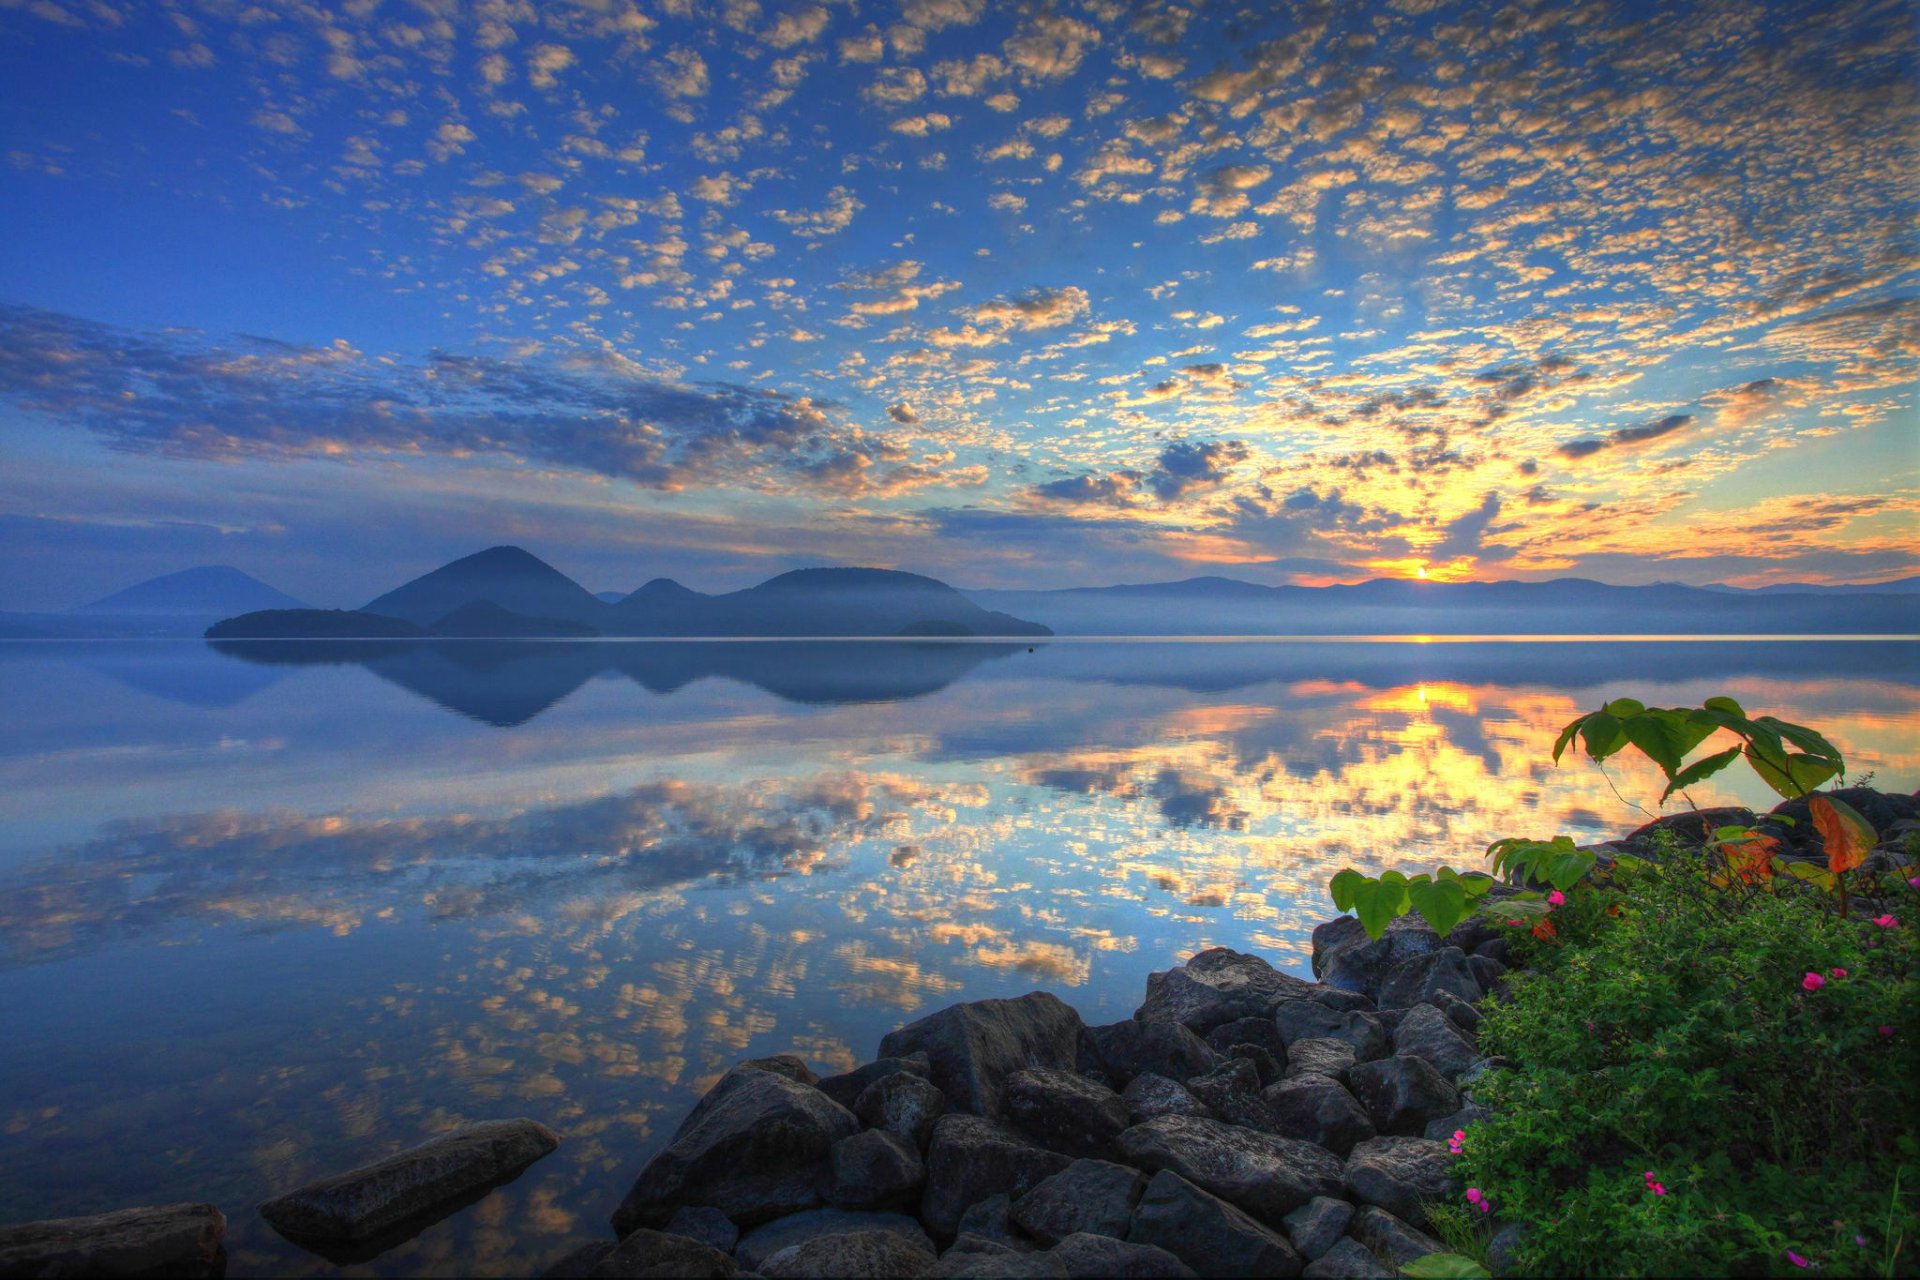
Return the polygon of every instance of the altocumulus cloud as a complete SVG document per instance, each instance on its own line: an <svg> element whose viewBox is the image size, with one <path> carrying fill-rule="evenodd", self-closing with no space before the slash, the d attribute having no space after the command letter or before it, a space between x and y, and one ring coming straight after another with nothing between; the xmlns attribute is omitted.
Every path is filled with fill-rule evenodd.
<svg viewBox="0 0 1920 1280"><path fill-rule="evenodd" d="M1692 414L1673 414L1648 423L1617 429L1605 436L1579 439L1562 444L1555 450L1564 459L1577 460L1610 448L1644 444L1685 428L1694 420Z"/></svg>
<svg viewBox="0 0 1920 1280"><path fill-rule="evenodd" d="M687 384L647 375L616 355L587 355L549 363L439 353L414 366L369 358L343 342L312 348L247 337L220 346L192 335L136 333L37 309L0 305L0 397L55 421L84 428L117 450L192 459L350 459L371 455L491 455L590 473L661 491L729 484L770 492L822 489L840 494L895 492L946 482L942 468L913 462L905 443L846 424L810 398L720 383Z"/></svg>

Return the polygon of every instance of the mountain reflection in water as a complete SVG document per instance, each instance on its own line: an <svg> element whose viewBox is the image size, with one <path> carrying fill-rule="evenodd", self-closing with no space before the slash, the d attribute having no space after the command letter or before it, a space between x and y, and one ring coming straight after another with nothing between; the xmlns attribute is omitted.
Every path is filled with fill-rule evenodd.
<svg viewBox="0 0 1920 1280"><path fill-rule="evenodd" d="M228 1211L235 1272L331 1274L334 1266L273 1236L251 1206L301 1181L378 1157L459 1120L530 1114L563 1131L566 1145L510 1185L365 1265L372 1274L528 1273L602 1232L606 1214L697 1093L735 1058L793 1050L828 1071L869 1058L885 1030L949 1002L1054 988L1096 1023L1129 1016L1150 972L1210 944L1252 949L1299 973L1333 869L1471 863L1489 840L1507 834L1601 836L1639 821L1593 765L1547 759L1557 726L1612 695L1681 704L1717 694L1829 731L1856 770L1893 789L1920 783L1920 662L1910 644L961 644L850 642L339 645L233 656L198 645L0 645L0 686L13 730L0 744L0 1017L11 1037L0 1064L0 1221L203 1198ZM1731 771L1692 793L1697 804L1764 800ZM1651 800L1652 775L1609 766L1622 796Z"/></svg>

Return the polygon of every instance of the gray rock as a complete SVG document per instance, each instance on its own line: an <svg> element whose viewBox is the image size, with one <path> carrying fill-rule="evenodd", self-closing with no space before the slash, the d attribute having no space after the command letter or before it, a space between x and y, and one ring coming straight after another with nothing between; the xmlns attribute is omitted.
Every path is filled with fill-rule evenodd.
<svg viewBox="0 0 1920 1280"><path fill-rule="evenodd" d="M1154 1245L1175 1255L1201 1275L1221 1277L1286 1277L1298 1274L1302 1261L1284 1236L1230 1204L1169 1171L1155 1173L1135 1210L1128 1235L1130 1242Z"/></svg>
<svg viewBox="0 0 1920 1280"><path fill-rule="evenodd" d="M898 1058L881 1058L839 1075L822 1078L816 1087L843 1106L853 1110L859 1096L874 1082L887 1076L904 1073L926 1078L931 1076L931 1064L925 1053L914 1053Z"/></svg>
<svg viewBox="0 0 1920 1280"><path fill-rule="evenodd" d="M1038 1147L1009 1125L983 1117L951 1113L939 1121L927 1154L928 1183L921 1205L921 1217L933 1231L943 1236L954 1234L964 1212L979 1201L1002 1191L1015 1199L1071 1163L1070 1157Z"/></svg>
<svg viewBox="0 0 1920 1280"><path fill-rule="evenodd" d="M1295 1041L1289 1046L1286 1078L1295 1078L1310 1074L1327 1076L1344 1082L1358 1061L1353 1046L1343 1040L1324 1038L1308 1038Z"/></svg>
<svg viewBox="0 0 1920 1280"><path fill-rule="evenodd" d="M874 1209L904 1203L917 1197L926 1180L926 1169L919 1150L906 1139L881 1129L869 1129L841 1140L832 1147L831 1160L833 1180L830 1200L837 1206L850 1209Z"/></svg>
<svg viewBox="0 0 1920 1280"><path fill-rule="evenodd" d="M1136 1204L1148 1180L1134 1169L1100 1160L1080 1159L1059 1173L1047 1178L1011 1204L1011 1220L1041 1244L1051 1246L1079 1232L1124 1239Z"/></svg>
<svg viewBox="0 0 1920 1280"><path fill-rule="evenodd" d="M1508 1274L1517 1265L1519 1248L1524 1244L1525 1232L1524 1226L1516 1221L1501 1225L1493 1234L1488 1243L1486 1253L1489 1268L1496 1276Z"/></svg>
<svg viewBox="0 0 1920 1280"><path fill-rule="evenodd" d="M799 1083L817 1087L821 1080L806 1064L802 1058L792 1054L780 1054L764 1058L742 1061L737 1066L773 1072Z"/></svg>
<svg viewBox="0 0 1920 1280"><path fill-rule="evenodd" d="M1355 1143L1375 1136L1376 1129L1363 1105L1333 1077L1305 1073L1279 1082L1264 1091L1263 1098L1273 1119L1273 1131L1282 1136L1314 1143L1344 1157Z"/></svg>
<svg viewBox="0 0 1920 1280"><path fill-rule="evenodd" d="M961 1217L956 1232L957 1236L991 1241L1000 1246L1022 1252L1029 1251L1034 1247L1028 1238L1016 1230L1011 1217L1011 1198L1003 1191L972 1204Z"/></svg>
<svg viewBox="0 0 1920 1280"><path fill-rule="evenodd" d="M372 1164L314 1182L259 1206L261 1215L283 1234L325 1240L362 1239L414 1218L420 1218L513 1175L558 1147L560 1137L529 1118L469 1124Z"/></svg>
<svg viewBox="0 0 1920 1280"><path fill-rule="evenodd" d="M1394 1033L1395 1053L1425 1059L1450 1080L1455 1080L1482 1058L1476 1046L1447 1015L1431 1004L1420 1004L1408 1010Z"/></svg>
<svg viewBox="0 0 1920 1280"><path fill-rule="evenodd" d="M639 1229L631 1233L584 1274L592 1280L625 1280L629 1278L692 1278L696 1280L725 1280L743 1273L733 1258L709 1245L688 1238L646 1229Z"/></svg>
<svg viewBox="0 0 1920 1280"><path fill-rule="evenodd" d="M1395 1275L1408 1263L1427 1254L1447 1251L1442 1243L1377 1206L1368 1205L1358 1208L1349 1227L1349 1235L1363 1245Z"/></svg>
<svg viewBox="0 0 1920 1280"><path fill-rule="evenodd" d="M1452 1157L1444 1143L1423 1138L1389 1136L1375 1138L1357 1144L1346 1159L1345 1176L1348 1190L1355 1201L1378 1206L1415 1227L1427 1226L1425 1202L1446 1200L1460 1188L1450 1171Z"/></svg>
<svg viewBox="0 0 1920 1280"><path fill-rule="evenodd" d="M962 1252L956 1249L941 1257L925 1275L930 1280L1069 1280L1065 1265L1049 1252Z"/></svg>
<svg viewBox="0 0 1920 1280"><path fill-rule="evenodd" d="M1212 1117L1214 1113L1182 1085L1166 1077L1151 1073L1139 1073L1129 1083L1120 1095L1127 1106L1130 1121L1136 1124L1160 1115L1195 1115Z"/></svg>
<svg viewBox="0 0 1920 1280"><path fill-rule="evenodd" d="M1483 993L1463 951L1456 947L1443 947L1433 951L1393 964L1382 975L1375 995L1381 1009L1404 1008L1433 1000L1437 993L1444 990L1470 1002L1479 1000Z"/></svg>
<svg viewBox="0 0 1920 1280"><path fill-rule="evenodd" d="M684 1206L675 1212L665 1228L667 1233L698 1241L729 1255L738 1243L740 1233L736 1225L719 1210L706 1206Z"/></svg>
<svg viewBox="0 0 1920 1280"><path fill-rule="evenodd" d="M539 1280L579 1280L590 1275L596 1266L615 1251L618 1241L598 1241L572 1250L539 1273Z"/></svg>
<svg viewBox="0 0 1920 1280"><path fill-rule="evenodd" d="M932 1254L933 1244L925 1229L912 1217L897 1213L857 1212L834 1209L822 1209L803 1212L772 1221L745 1233L735 1250L735 1257L746 1267L759 1271L769 1259L782 1250L821 1236L890 1230Z"/></svg>
<svg viewBox="0 0 1920 1280"><path fill-rule="evenodd" d="M902 1071L878 1077L864 1089L853 1104L853 1111L863 1125L889 1132L906 1140L918 1150L924 1150L939 1118L946 1110L946 1098L939 1088L921 1076Z"/></svg>
<svg viewBox="0 0 1920 1280"><path fill-rule="evenodd" d="M786 1247L766 1259L761 1270L772 1280L886 1280L890 1277L911 1277L923 1275L932 1268L936 1260L933 1249L894 1232L880 1229L818 1236Z"/></svg>
<svg viewBox="0 0 1920 1280"><path fill-rule="evenodd" d="M1001 1239L985 1237L966 1231L963 1218L963 1229L943 1256L955 1254L976 1253L1003 1255L1031 1251L1030 1245L1025 1249L1016 1248ZM1002 1202L1003 1218L1006 1198L1002 1195L992 1198Z"/></svg>
<svg viewBox="0 0 1920 1280"><path fill-rule="evenodd" d="M1325 1149L1306 1142L1282 1138L1196 1117L1163 1116L1135 1126L1121 1135L1119 1145L1123 1160L1149 1171L1171 1170L1195 1185L1237 1205L1264 1222L1276 1223L1292 1210L1317 1195L1339 1195L1344 1186L1340 1161Z"/></svg>
<svg viewBox="0 0 1920 1280"><path fill-rule="evenodd" d="M1326 1197L1317 1198L1286 1216L1284 1222L1295 1249L1308 1261L1316 1260L1328 1252L1341 1239L1354 1212L1354 1206L1343 1200Z"/></svg>
<svg viewBox="0 0 1920 1280"><path fill-rule="evenodd" d="M1240 1044L1256 1045L1265 1049L1279 1061L1284 1062L1286 1047L1270 1017L1245 1017L1218 1026L1206 1033L1206 1043L1217 1052L1231 1057L1233 1046Z"/></svg>
<svg viewBox="0 0 1920 1280"><path fill-rule="evenodd" d="M1129 1021L1088 1028L1089 1037L1107 1075L1117 1086L1126 1084L1139 1074L1152 1073L1180 1082L1213 1069L1220 1056L1206 1042L1185 1027L1173 1022L1145 1022Z"/></svg>
<svg viewBox="0 0 1920 1280"><path fill-rule="evenodd" d="M1317 1000L1284 1001L1276 1007L1274 1021L1277 1036L1289 1047L1305 1039L1331 1039L1344 1042L1353 1049L1355 1061L1369 1061L1387 1055L1390 1043L1387 1031L1375 1014L1359 1011L1335 1011Z"/></svg>
<svg viewBox="0 0 1920 1280"><path fill-rule="evenodd" d="M1002 1105L1007 1119L1047 1148L1076 1156L1104 1156L1111 1153L1113 1142L1130 1123L1127 1106L1118 1093L1071 1072L1030 1068L1008 1076L1002 1087Z"/></svg>
<svg viewBox="0 0 1920 1280"><path fill-rule="evenodd" d="M1375 996L1385 973L1394 966L1439 948L1439 936L1415 915L1409 914L1392 921L1379 940L1369 940L1357 919L1341 916L1314 929L1312 970L1324 985Z"/></svg>
<svg viewBox="0 0 1920 1280"><path fill-rule="evenodd" d="M1284 1051L1279 1059L1266 1047L1260 1044L1244 1042L1237 1042L1228 1049L1228 1058L1250 1062L1255 1066L1259 1082L1262 1087L1269 1085L1281 1078L1283 1070Z"/></svg>
<svg viewBox="0 0 1920 1280"><path fill-rule="evenodd" d="M1457 1132L1467 1132L1474 1125L1490 1117L1491 1112L1477 1104L1470 1103L1450 1115L1437 1118L1429 1122L1422 1136L1445 1143Z"/></svg>
<svg viewBox="0 0 1920 1280"><path fill-rule="evenodd" d="M1337 1012L1373 1012L1376 1006L1372 998L1361 992L1315 983L1305 997Z"/></svg>
<svg viewBox="0 0 1920 1280"><path fill-rule="evenodd" d="M1474 1005L1445 990L1436 993L1429 1003L1440 1009L1457 1028L1470 1037L1477 1031L1484 1017Z"/></svg>
<svg viewBox="0 0 1920 1280"><path fill-rule="evenodd" d="M1301 1273L1303 1280L1339 1280L1344 1277L1353 1280L1390 1280L1397 1275L1397 1271L1388 1269L1366 1248L1354 1239L1342 1238L1334 1243L1320 1258L1307 1265Z"/></svg>
<svg viewBox="0 0 1920 1280"><path fill-rule="evenodd" d="M1242 1058L1229 1058L1211 1073L1195 1077L1188 1082L1189 1091L1227 1123L1269 1133L1277 1132L1275 1121L1261 1094L1262 1082L1258 1069L1253 1062Z"/></svg>
<svg viewBox="0 0 1920 1280"><path fill-rule="evenodd" d="M1366 1110L1378 1133L1389 1135L1413 1135L1422 1133L1430 1120L1459 1110L1460 1094L1434 1066L1421 1057L1398 1055L1355 1067L1349 1077L1349 1089Z"/></svg>
<svg viewBox="0 0 1920 1280"><path fill-rule="evenodd" d="M1134 1016L1137 1021L1178 1023L1202 1036L1217 1026L1246 1017L1268 1017L1277 1000L1303 995L1311 984L1281 973L1259 957L1217 947L1199 953L1181 967L1149 976L1145 1001Z"/></svg>
<svg viewBox="0 0 1920 1280"><path fill-rule="evenodd" d="M1483 988L1489 988L1494 980L1503 974L1509 963L1510 945L1504 936L1481 944L1475 948L1469 958L1470 965L1481 980ZM1492 971L1492 977L1485 976L1488 971L1475 963L1476 959L1488 961L1499 967Z"/></svg>
<svg viewBox="0 0 1920 1280"><path fill-rule="evenodd" d="M742 1227L823 1205L832 1180L831 1153L834 1143L859 1131L858 1119L818 1090L769 1071L736 1067L720 1079L676 1133L671 1143L645 1166L612 1218L615 1233L622 1236L643 1225L663 1225L682 1204L704 1204L717 1208Z"/></svg>
<svg viewBox="0 0 1920 1280"><path fill-rule="evenodd" d="M991 1117L1001 1116L1001 1086L1006 1077L1027 1067L1070 1071L1075 1067L1081 1020L1076 1012L1047 992L1033 992L1015 999L977 1001L952 1006L890 1033L881 1042L882 1055L898 1057L918 1050L926 1053L932 1065L931 1077L953 1109Z"/></svg>
<svg viewBox="0 0 1920 1280"><path fill-rule="evenodd" d="M1476 915L1455 926L1443 939L1443 945L1456 947L1470 955L1480 946L1487 942L1505 936L1502 927L1484 916Z"/></svg>
<svg viewBox="0 0 1920 1280"><path fill-rule="evenodd" d="M1109 1277L1119 1280L1191 1280L1197 1273L1174 1255L1156 1246L1129 1242L1105 1235L1081 1233L1069 1236L1051 1250L1051 1256L1061 1262L1071 1280L1102 1280Z"/></svg>
<svg viewBox="0 0 1920 1280"><path fill-rule="evenodd" d="M147 1276L218 1277L224 1274L226 1257L223 1244L226 1218L212 1204L179 1203L137 1207L96 1215L0 1225L0 1276L30 1278L102 1276Z"/></svg>

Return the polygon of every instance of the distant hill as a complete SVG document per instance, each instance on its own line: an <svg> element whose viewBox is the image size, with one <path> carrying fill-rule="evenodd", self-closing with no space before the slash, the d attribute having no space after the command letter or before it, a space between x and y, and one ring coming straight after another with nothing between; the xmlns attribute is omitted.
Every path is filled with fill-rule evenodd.
<svg viewBox="0 0 1920 1280"><path fill-rule="evenodd" d="M795 636L1044 636L1048 630L1010 614L984 609L948 584L921 575L884 569L832 568L791 571L742 591L714 596L697 593L669 579L654 579L614 607L616 617L607 634L670 636L716 635Z"/></svg>
<svg viewBox="0 0 1920 1280"><path fill-rule="evenodd" d="M1821 585L1800 583L1774 584L1757 588L1742 588L1716 583L1706 585L1705 589L1730 593L1777 595L1781 594L1846 595L1873 594L1907 594L1920 593L1920 576L1912 576L1878 583Z"/></svg>
<svg viewBox="0 0 1920 1280"><path fill-rule="evenodd" d="M429 633L408 621L361 611L302 609L256 611L222 620L208 627L204 634L209 640L300 639L424 639Z"/></svg>
<svg viewBox="0 0 1920 1280"><path fill-rule="evenodd" d="M616 591L601 591L592 593L594 597L604 603L611 604L616 603L625 598L627 593Z"/></svg>
<svg viewBox="0 0 1920 1280"><path fill-rule="evenodd" d="M435 636L453 638L588 638L600 635L594 627L581 623L552 618L536 618L506 610L489 600L478 600L462 606L435 622L429 630Z"/></svg>
<svg viewBox="0 0 1920 1280"><path fill-rule="evenodd" d="M159 615L217 618L266 609L304 609L310 606L231 566L203 566L150 579L73 610L74 614L102 616Z"/></svg>
<svg viewBox="0 0 1920 1280"><path fill-rule="evenodd" d="M594 627L609 607L565 575L523 549L512 546L497 546L455 561L393 589L362 606L362 612L404 619L425 629L464 606L482 600L527 618L556 619Z"/></svg>

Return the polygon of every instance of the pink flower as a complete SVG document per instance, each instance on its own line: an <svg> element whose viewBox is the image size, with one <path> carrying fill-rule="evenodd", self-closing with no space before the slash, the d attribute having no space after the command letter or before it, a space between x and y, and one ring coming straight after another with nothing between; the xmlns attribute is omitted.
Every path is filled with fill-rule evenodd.
<svg viewBox="0 0 1920 1280"><path fill-rule="evenodd" d="M1814 991L1825 985L1825 979L1819 974L1809 971L1803 978L1802 987L1808 991Z"/></svg>
<svg viewBox="0 0 1920 1280"><path fill-rule="evenodd" d="M1490 1204L1478 1187L1469 1187L1466 1192L1467 1201L1484 1214L1490 1212Z"/></svg>
<svg viewBox="0 0 1920 1280"><path fill-rule="evenodd" d="M1555 907L1563 905L1566 901L1564 893L1556 889L1548 896L1547 900L1550 905Z"/></svg>
<svg viewBox="0 0 1920 1280"><path fill-rule="evenodd" d="M1656 1196L1663 1196L1667 1194L1667 1191L1663 1184L1657 1182L1649 1183L1649 1190Z"/></svg>
<svg viewBox="0 0 1920 1280"><path fill-rule="evenodd" d="M1878 1027L1879 1034L1883 1037L1891 1037L1894 1029L1891 1025L1883 1024Z"/></svg>
<svg viewBox="0 0 1920 1280"><path fill-rule="evenodd" d="M1909 877L1908 884L1912 887L1920 890L1920 876Z"/></svg>
<svg viewBox="0 0 1920 1280"><path fill-rule="evenodd" d="M1786 1258L1796 1267L1805 1268L1810 1266L1809 1260L1788 1249L1785 1253Z"/></svg>
<svg viewBox="0 0 1920 1280"><path fill-rule="evenodd" d="M1899 922L1896 917L1889 913L1873 919L1872 923L1884 929L1889 929L1897 926Z"/></svg>
<svg viewBox="0 0 1920 1280"><path fill-rule="evenodd" d="M1521 924L1521 921L1517 919L1510 919L1506 921L1506 925L1517 927Z"/></svg>
<svg viewBox="0 0 1920 1280"><path fill-rule="evenodd" d="M1848 971L1844 968L1835 967L1831 971L1831 976L1836 979L1843 979L1848 976Z"/></svg>

